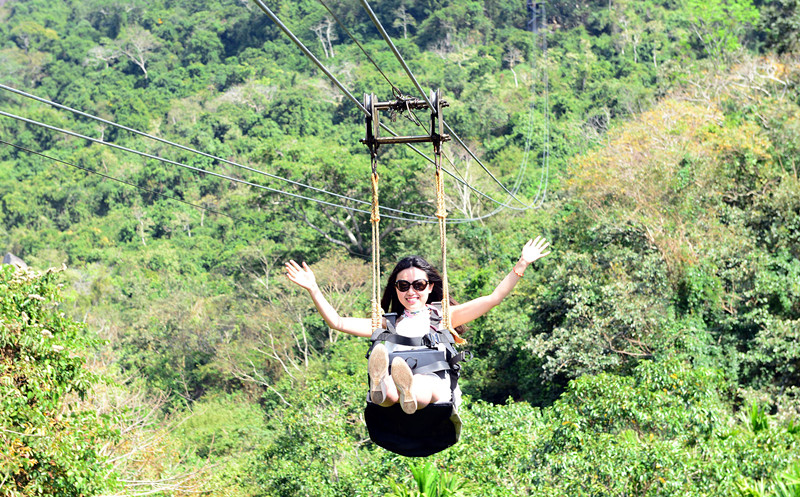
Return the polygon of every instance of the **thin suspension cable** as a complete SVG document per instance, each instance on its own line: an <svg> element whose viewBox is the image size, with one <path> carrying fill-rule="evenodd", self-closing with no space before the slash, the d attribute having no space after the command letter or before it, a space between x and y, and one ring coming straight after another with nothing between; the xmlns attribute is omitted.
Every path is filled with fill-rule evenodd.
<svg viewBox="0 0 800 497"><path fill-rule="evenodd" d="M542 36L542 53L544 57L542 76L544 80L544 119L542 161L542 169L536 194L533 200L532 205L538 204L540 206L545 202L549 180L550 145L549 124L549 79L547 69L547 42L546 33ZM536 15L536 7L534 7L533 18L528 24L531 25L534 36L534 49L537 48L538 31ZM541 9L541 14L542 22L546 20L545 8L544 3L538 4ZM535 64L532 62L532 70Z"/></svg>
<svg viewBox="0 0 800 497"><path fill-rule="evenodd" d="M0 116L8 117L14 119L30 124L36 125L47 129L117 149L144 157L213 176L223 179L276 193L333 207L342 208L347 210L369 214L369 211L363 210L308 197L294 193L288 192L240 179L185 164L149 154L125 147L93 138L70 131L52 126L29 119L0 111ZM402 218L387 215L386 217L396 219L407 221L414 221Z"/></svg>
<svg viewBox="0 0 800 497"><path fill-rule="evenodd" d="M533 126L535 114L535 85L535 79L531 84L531 102L529 108L527 124L526 129L527 129L524 148L523 157L521 161L519 170L513 188L515 193L519 192L528 164L528 160L530 153L533 131ZM530 27L533 34L533 45L535 50L537 45L538 33L535 16L533 19L528 21L527 25ZM535 204L542 187L541 179L540 181L536 196L531 204ZM533 75L535 67L532 57L528 56L531 63L531 70ZM527 2L531 6L531 0Z"/></svg>
<svg viewBox="0 0 800 497"><path fill-rule="evenodd" d="M305 184L247 166L182 145L114 122L95 116L53 101L48 100L12 87L0 83L0 89L6 90L24 97L32 99L72 113L130 132L153 140L168 145L218 161L236 167L260 174L273 179L286 182L293 185L354 202L369 205L369 202L343 195L320 188ZM382 209L400 214L434 220L434 216L409 212L388 207L381 207Z"/></svg>
<svg viewBox="0 0 800 497"><path fill-rule="evenodd" d="M447 155L443 153L444 156L456 172L457 176L439 164L439 168L455 180L475 193L501 206L501 209L492 212L496 213L505 208L509 208L513 210L528 210L524 208L515 207L500 201L470 185L462 176L453 162ZM436 166L436 162L425 154L409 143L407 145L433 165ZM382 122L378 122L381 128L387 131L394 136L398 136L398 134L392 130ZM418 119L416 119L421 127L426 131L426 134L430 134L428 128Z"/></svg>
<svg viewBox="0 0 800 497"><path fill-rule="evenodd" d="M483 196L496 203L498 207L486 214L480 216L468 218L468 222L480 221L491 217L497 214L506 208L514 210L527 210L527 208L520 209L498 201L490 196L470 185L467 181L462 178L457 177L451 172L441 166L441 170L448 174L452 178L477 194ZM435 166L436 163L426 155L411 144L406 144L411 148ZM393 131L381 123L381 127L389 132L394 136L399 136ZM458 173L457 168L450 158L445 154L443 154L447 160ZM451 219L446 222L456 221L465 222L461 219L453 220Z"/></svg>
<svg viewBox="0 0 800 497"><path fill-rule="evenodd" d="M494 212L498 212L504 208L509 208L513 210L524 210L517 207L514 207L497 200L489 195L480 190L477 189L461 177L457 176L446 168L442 167L442 171L443 171L457 182L461 184L477 194L501 206L502 208ZM429 157L423 152L418 149L412 144L406 144L413 150L432 164L435 165L435 161ZM380 124L381 128L387 131L394 136L398 136L399 135L381 122ZM457 172L455 164L445 155L445 157ZM469 218L473 220L480 220L485 218L480 217L478 218Z"/></svg>
<svg viewBox="0 0 800 497"><path fill-rule="evenodd" d="M498 204L502 208L493 212L498 212L504 208L509 208L513 210L525 210L525 208L521 208L515 207L503 202L499 201L470 185L459 171L457 167L447 154L446 155L442 149L442 154L450 165L452 166L454 171L458 174L458 178L452 173L439 164L438 168L445 172L459 183L473 191L473 192L486 198ZM414 115L415 119L429 136L430 132L427 126L425 125ZM435 165L436 165L434 161L430 161ZM413 114L413 110L409 112ZM426 159L430 160L426 155Z"/></svg>
<svg viewBox="0 0 800 497"><path fill-rule="evenodd" d="M507 187L494 176L477 156L452 129L447 122L443 121L443 126L481 167L509 196L524 206L523 208L517 208L520 210L525 210L531 207L518 199L513 192L509 191Z"/></svg>
<svg viewBox="0 0 800 497"><path fill-rule="evenodd" d="M439 169L445 172L459 183L468 188L477 194L486 197L499 205L500 209L492 212L496 213L505 208L509 208L513 210L526 210L526 208L518 208L497 200L472 186L467 181L459 171L457 167L447 154L445 154L443 149L441 154L453 168L457 172L458 178L439 164ZM420 126L430 135L430 132L426 126L420 122ZM516 187L515 193L519 190Z"/></svg>
<svg viewBox="0 0 800 497"><path fill-rule="evenodd" d="M515 192L518 192L521 185L524 174L527 169L529 155L531 146L533 130L533 126L535 107L535 98L531 97L532 101L529 110L527 124L527 131L523 157L517 177L513 188Z"/></svg>
<svg viewBox="0 0 800 497"><path fill-rule="evenodd" d="M5 112L0 110L0 116L6 117L78 138L96 143L151 159L234 182L279 194L328 206L370 215L370 211L313 198L277 189L196 167L181 163L122 146L90 137L71 131ZM386 214L385 217L402 221L421 223L435 223L439 220L421 219L411 219ZM473 219L453 219L453 223L471 222Z"/></svg>
<svg viewBox="0 0 800 497"><path fill-rule="evenodd" d="M533 80L531 84L531 102L529 108L527 124L527 130L523 157L514 187L514 191L518 192L528 164L528 159L530 152L532 140L534 119L536 102L534 93L535 78L532 78ZM535 49L537 36L536 26L534 24L533 31L534 42L533 44ZM533 74L534 64L531 57L528 58L531 60L531 68Z"/></svg>
<svg viewBox="0 0 800 497"><path fill-rule="evenodd" d="M239 218L230 215L213 209L189 202L182 199L159 192L151 189L145 188L130 182L105 174L95 170L77 165L15 144L6 141L0 138L0 143L10 146L15 148L50 160L59 163L114 181L121 183L146 192L161 196L168 199L183 203L190 206L212 213L227 217L233 220L253 223L252 221Z"/></svg>
<svg viewBox="0 0 800 497"><path fill-rule="evenodd" d="M279 27L323 72L327 76L335 83L340 90L364 112L368 117L371 113L347 90L343 86L333 75L310 51L274 13L260 0L253 0ZM430 107L430 102L427 98L412 74L412 79ZM434 163L434 161L425 155L412 145L408 144L413 150L428 160L429 162ZM476 159L483 169L493 177L503 189L506 189L486 168L476 157ZM398 135L392 131L385 125L381 122L381 127L396 136ZM482 195L501 205L507 204L500 202L485 194ZM445 170L448 175L459 181L453 174ZM399 53L395 50L396 55L404 63ZM394 45L390 40L389 45L394 48ZM473 190L477 192L473 187L467 185ZM470 222L464 220L459 222ZM466 148L462 141L462 146ZM375 21L380 25L376 18Z"/></svg>
<svg viewBox="0 0 800 497"><path fill-rule="evenodd" d="M542 38L544 61L544 66L543 75L545 82L545 146L543 151L545 159L545 176L543 193L541 202L544 203L547 193L547 186L549 181L550 149L551 145L550 140L549 103L549 77L547 69L547 40L546 31ZM542 19L546 22L545 5L543 2L541 5L542 11Z"/></svg>
<svg viewBox="0 0 800 497"><path fill-rule="evenodd" d="M366 0L360 0L362 5L386 42L427 104L433 109L433 106L421 86L378 19ZM482 168L505 192L522 205L527 205L520 200L504 185L493 175L483 163L466 145L447 123L443 121L443 126L456 140L476 161Z"/></svg>
<svg viewBox="0 0 800 497"><path fill-rule="evenodd" d="M515 196L519 191L527 165L530 148L534 117L535 103L532 99L529 113L525 148L523 158L512 189ZM444 168L441 169L462 184L472 190L476 193L489 199L501 206L501 209L493 212L498 212L504 208L509 208L513 210L527 210L533 206L536 202L542 189L542 182L540 179L540 184L536 196L532 204L521 208L512 206L506 203L501 202L469 185L466 180L461 174L449 156L443 153L445 158L458 174L458 178ZM419 121L415 116L416 122L425 129L426 133L430 134L426 126ZM424 157L432 162L428 157Z"/></svg>
<svg viewBox="0 0 800 497"><path fill-rule="evenodd" d="M531 148L536 104L535 95L535 77L533 77L530 87L531 97L531 101L528 114L526 129L525 145L519 171L513 188L515 192L518 192L527 169ZM534 17L527 23L532 33L534 50L537 48L538 32L535 15L536 13L534 9L533 13ZM532 204L536 204L542 189L542 181L540 177L539 185ZM535 74L535 62L533 59L533 54L529 54L529 59L531 62L531 73Z"/></svg>
<svg viewBox="0 0 800 497"><path fill-rule="evenodd" d="M550 147L549 126L549 81L546 64L547 60L547 45L546 36L542 35L542 53L544 57L544 68L542 72L544 81L544 96L545 102L543 111L545 124L543 132L542 170L537 191L532 202L526 209L535 206L540 206L545 202L549 177L549 151ZM532 97L528 116L527 131L523 158L520 167L513 189L515 193L519 191L527 167L530 154L531 142L535 112L535 98ZM538 29L536 16L537 12L534 5L532 13L532 19L527 22L533 34L533 46L535 50L538 46ZM546 21L545 7L543 3L537 4L541 9L542 22ZM531 65L532 73L535 72L535 61L531 58ZM531 93L535 93L535 82L531 82Z"/></svg>
<svg viewBox="0 0 800 497"><path fill-rule="evenodd" d="M476 221L486 219L498 214L502 211L507 208L514 210L521 210L521 209L504 204L498 203L498 206L491 211L483 215L477 217L473 216L472 219ZM443 154L449 163L453 164L451 160L447 155ZM474 188L466 182L462 183L468 187L474 190ZM483 194L482 192L475 190L478 193ZM441 169L446 172L448 172L443 168Z"/></svg>
<svg viewBox="0 0 800 497"><path fill-rule="evenodd" d="M289 28L285 26L282 22L269 8L262 0L253 0L278 27L302 50L304 54L312 60L323 73L331 79L338 88L366 114L366 116L370 116L369 110L365 108L363 104L350 93L342 84L313 54L292 32Z"/></svg>
<svg viewBox="0 0 800 497"><path fill-rule="evenodd" d="M444 168L439 162L438 166L435 161L432 161L438 172L440 170L445 172L452 178L477 194L486 197L501 206L488 214L473 220L480 220L494 215L506 208L510 208L516 210L520 210L520 209L498 201L492 197L477 189L468 183L456 166L447 154L445 154L442 146L441 156L444 156L453 169L458 175L458 177L454 176L451 172ZM417 119L421 127L425 130L426 134L430 135L428 128ZM420 152L418 152L427 159L432 160ZM394 132L391 133L397 136Z"/></svg>
<svg viewBox="0 0 800 497"><path fill-rule="evenodd" d="M398 97L403 94L381 69L361 44L352 34L327 4L324 0L318 0L321 5L327 10L341 28L348 36L359 48L362 52L392 88L392 93Z"/></svg>

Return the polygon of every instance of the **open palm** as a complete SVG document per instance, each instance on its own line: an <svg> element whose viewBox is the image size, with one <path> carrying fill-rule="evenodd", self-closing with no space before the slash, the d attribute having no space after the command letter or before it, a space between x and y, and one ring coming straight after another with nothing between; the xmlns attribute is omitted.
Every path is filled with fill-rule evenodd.
<svg viewBox="0 0 800 497"><path fill-rule="evenodd" d="M549 243L543 238L538 236L533 240L529 240L522 249L522 254L521 256L524 261L529 264L549 254L550 250L544 251L549 247Z"/></svg>
<svg viewBox="0 0 800 497"><path fill-rule="evenodd" d="M317 286L315 276L312 270L303 261L302 266L293 260L291 260L285 263L286 273L288 279L303 288L310 291Z"/></svg>

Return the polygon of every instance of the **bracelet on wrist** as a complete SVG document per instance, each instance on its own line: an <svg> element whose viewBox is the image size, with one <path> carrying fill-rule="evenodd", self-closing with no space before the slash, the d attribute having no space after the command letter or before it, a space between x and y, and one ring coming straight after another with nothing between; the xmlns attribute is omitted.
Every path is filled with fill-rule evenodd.
<svg viewBox="0 0 800 497"><path fill-rule="evenodd" d="M524 275L524 270L521 272L518 271L515 265L514 268L512 270L518 277L522 278Z"/></svg>

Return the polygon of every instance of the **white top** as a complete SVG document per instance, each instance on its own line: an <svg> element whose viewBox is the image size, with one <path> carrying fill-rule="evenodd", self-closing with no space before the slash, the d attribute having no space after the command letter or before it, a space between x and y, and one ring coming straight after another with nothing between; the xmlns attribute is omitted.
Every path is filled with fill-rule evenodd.
<svg viewBox="0 0 800 497"><path fill-rule="evenodd" d="M425 336L431 331L430 322L431 311L429 306L416 313L412 314L406 311L400 316L396 322L396 333L400 336L412 338L417 338ZM386 346L389 353L413 349L415 347L386 342Z"/></svg>
<svg viewBox="0 0 800 497"><path fill-rule="evenodd" d="M428 334L431 330L430 318L431 314L431 306L427 305L425 309L413 314L406 311L397 319L395 328L398 335L411 338L415 338L422 337ZM393 342L385 342L388 353L413 349L415 347L392 343ZM457 410L461 400L461 389L456 385L454 403ZM449 387L450 383L449 376L441 380L436 374L428 373L427 376L431 376L441 381L445 386ZM446 346L442 343L438 343L436 348L444 351ZM439 401L441 402L449 400L449 399Z"/></svg>

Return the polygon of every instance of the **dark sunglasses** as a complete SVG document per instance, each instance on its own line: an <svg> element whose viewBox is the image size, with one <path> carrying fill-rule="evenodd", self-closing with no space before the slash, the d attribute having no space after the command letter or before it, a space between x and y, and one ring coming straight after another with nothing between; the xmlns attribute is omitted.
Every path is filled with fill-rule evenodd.
<svg viewBox="0 0 800 497"><path fill-rule="evenodd" d="M404 292L408 291L412 287L417 291L423 291L427 288L429 284L428 280L423 279L419 279L411 282L404 280L398 280L395 282L395 286L399 291Z"/></svg>

